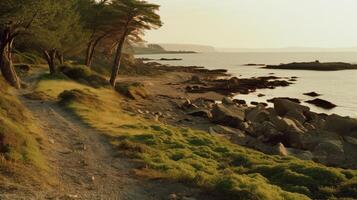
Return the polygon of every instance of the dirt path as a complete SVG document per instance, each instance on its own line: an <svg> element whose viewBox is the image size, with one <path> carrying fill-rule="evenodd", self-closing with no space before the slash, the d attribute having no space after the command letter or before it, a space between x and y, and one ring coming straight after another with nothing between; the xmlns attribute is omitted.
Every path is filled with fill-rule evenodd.
<svg viewBox="0 0 357 200"><path fill-rule="evenodd" d="M114 155L112 147L107 143L106 138L99 133L87 126L75 117L60 108L56 103L31 100L25 98L21 95L32 91L31 84L35 79L34 75L26 79L31 86L27 89L20 91L18 95L23 104L31 111L48 138L50 146L42 150L58 178L58 183L51 189L47 191L41 191L35 192L33 199L98 199L109 200L113 199L134 200L167 199L169 194L184 190L177 186L177 184L169 184L158 181L152 181L141 179L134 176L131 170L135 168L134 164L128 160ZM161 187L163 183L166 187Z"/></svg>

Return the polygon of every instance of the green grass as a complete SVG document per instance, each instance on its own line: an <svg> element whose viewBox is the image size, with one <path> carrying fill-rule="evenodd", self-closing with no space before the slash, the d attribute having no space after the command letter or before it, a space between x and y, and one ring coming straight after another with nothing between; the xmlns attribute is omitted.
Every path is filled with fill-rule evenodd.
<svg viewBox="0 0 357 200"><path fill-rule="evenodd" d="M36 90L40 92L44 92L53 97L60 95L61 105L75 114L92 127L109 136L111 144L115 146L118 151L134 159L142 160L149 168L141 170L143 174L179 181L204 188L218 195L222 199L306 199L353 198L357 198L357 172L353 170L346 170L328 167L312 162L304 161L289 157L271 156L233 144L226 140L201 131L167 125L141 118L132 113L122 110L123 98L113 90L105 88L96 89L68 80L43 80L39 84Z"/></svg>

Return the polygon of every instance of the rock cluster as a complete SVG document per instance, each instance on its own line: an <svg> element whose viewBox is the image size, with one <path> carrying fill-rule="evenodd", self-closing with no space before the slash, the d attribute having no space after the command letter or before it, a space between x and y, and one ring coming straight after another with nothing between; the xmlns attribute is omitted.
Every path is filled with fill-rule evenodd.
<svg viewBox="0 0 357 200"><path fill-rule="evenodd" d="M220 79L211 81L206 83L206 86L189 86L185 89L189 92L194 93L199 93L212 91L227 95L227 94L236 93L247 94L256 91L257 89L261 89L266 88L273 89L277 87L285 87L290 85L291 83L285 80L281 80L280 78L273 76L269 76L265 77L261 77L245 79L240 79L236 77L233 77L229 79Z"/></svg>
<svg viewBox="0 0 357 200"><path fill-rule="evenodd" d="M310 111L309 107L304 106L284 98L279 98L272 100L274 104L274 108L269 108L265 106L261 105L254 107L243 106L228 98L224 98L221 104L207 103L208 106L201 108L197 105L190 105L195 110L189 114L204 117L210 119L215 125L209 128L210 133L226 137L236 144L253 148L268 154L272 154L284 156L294 156L306 160L312 160L330 166L336 166L346 168L357 169L357 120L351 118L332 115L318 114Z"/></svg>

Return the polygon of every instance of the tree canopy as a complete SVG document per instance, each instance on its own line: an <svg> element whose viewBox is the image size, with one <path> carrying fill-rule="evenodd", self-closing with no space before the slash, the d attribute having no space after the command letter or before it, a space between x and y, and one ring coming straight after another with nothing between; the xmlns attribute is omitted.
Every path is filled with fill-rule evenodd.
<svg viewBox="0 0 357 200"><path fill-rule="evenodd" d="M26 47L24 49L32 51L41 52L48 64L51 73L56 73L56 64L63 63L66 56L71 57L75 56L84 57L84 64L90 67L97 48L100 47L102 52L111 52L113 56L113 69L110 83L115 87L115 81L119 68L123 50L124 44L143 42L142 37L147 29L148 30L159 28L162 24L159 14L157 12L160 6L141 0L63 0L59 1L55 0L2 0L0 4L0 66L2 74L9 83L16 87L20 87L20 80L17 75L12 63L12 53L14 50L14 42L17 46Z"/></svg>

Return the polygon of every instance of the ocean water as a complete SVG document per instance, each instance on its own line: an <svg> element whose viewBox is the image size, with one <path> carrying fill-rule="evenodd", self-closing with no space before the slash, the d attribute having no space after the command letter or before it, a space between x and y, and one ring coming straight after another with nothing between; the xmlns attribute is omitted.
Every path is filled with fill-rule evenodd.
<svg viewBox="0 0 357 200"><path fill-rule="evenodd" d="M313 99L302 94L313 91L322 94L321 98L332 102L338 106L331 110L322 109L309 104L303 103L311 108L315 112L331 114L334 113L344 116L349 116L357 118L357 70L331 71L327 72L323 71L291 70L286 70L264 69L258 66L243 66L248 63L261 64L275 64L295 62L303 62L319 60L321 62L342 62L357 63L357 53L333 53L324 53L209 53L187 54L151 55L136 56L154 59L167 58L181 58L181 61L159 61L160 63L181 66L203 66L209 69L227 69L230 74L239 77L250 77L265 76L272 75L269 73L274 73L274 76L283 77L290 77L295 76L299 77L297 82L289 87L279 88L273 90L267 89L257 90L257 92L246 95L238 95L234 98L243 99L249 102L253 101L264 102L268 99L276 97L288 97L297 98L303 101ZM260 93L265 94L265 97L256 97Z"/></svg>

